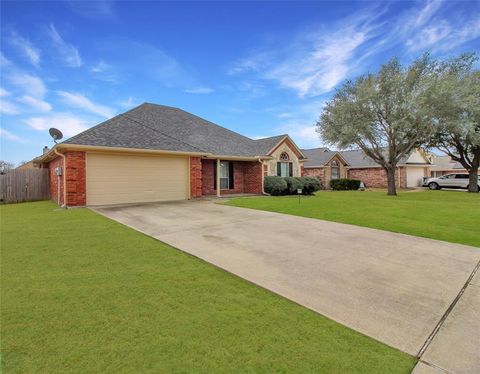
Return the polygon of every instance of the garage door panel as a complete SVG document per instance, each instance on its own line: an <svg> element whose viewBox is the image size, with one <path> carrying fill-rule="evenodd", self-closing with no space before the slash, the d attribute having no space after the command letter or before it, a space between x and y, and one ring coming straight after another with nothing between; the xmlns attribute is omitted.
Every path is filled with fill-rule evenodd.
<svg viewBox="0 0 480 374"><path fill-rule="evenodd" d="M424 177L424 168L420 167L407 167L407 187L417 187L421 186L421 182L423 177Z"/></svg>
<svg viewBox="0 0 480 374"><path fill-rule="evenodd" d="M184 157L166 156L111 155L88 153L87 158L87 205L99 205L158 201L165 201L180 200L188 198L188 158Z"/></svg>

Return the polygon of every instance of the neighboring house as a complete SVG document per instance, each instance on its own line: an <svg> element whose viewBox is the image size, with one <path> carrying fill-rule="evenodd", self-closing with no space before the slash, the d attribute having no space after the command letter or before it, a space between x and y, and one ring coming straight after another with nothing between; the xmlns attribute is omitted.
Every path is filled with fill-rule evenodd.
<svg viewBox="0 0 480 374"><path fill-rule="evenodd" d="M20 165L14 169L18 170L22 170L35 168L35 165L32 159L31 161L25 162Z"/></svg>
<svg viewBox="0 0 480 374"><path fill-rule="evenodd" d="M443 175L454 173L469 173L459 162L454 161L448 156L442 156L432 155L431 177L439 177Z"/></svg>
<svg viewBox="0 0 480 374"><path fill-rule="evenodd" d="M134 203L188 199L211 195L222 195L236 193L262 194L263 190L263 180L266 175L301 176L305 156L287 134L264 139L254 140L179 109L171 107L145 103L129 111L112 118L61 143L34 160L37 165L50 168L50 185L52 199L66 206L77 206ZM61 169L61 175L56 174Z"/></svg>
<svg viewBox="0 0 480 374"><path fill-rule="evenodd" d="M316 148L312 149L301 150L307 158L304 164L304 175L317 177L322 181L322 185L326 188L330 188L330 180L335 179L344 178L359 179L368 187L375 187L382 188L387 187L387 178L386 173L381 166L365 155L363 151L359 150L341 151L332 151L327 148ZM421 186L422 178L430 175L430 163L426 155L420 150L416 150L399 162L397 169L397 175L396 182L398 187L416 187Z"/></svg>

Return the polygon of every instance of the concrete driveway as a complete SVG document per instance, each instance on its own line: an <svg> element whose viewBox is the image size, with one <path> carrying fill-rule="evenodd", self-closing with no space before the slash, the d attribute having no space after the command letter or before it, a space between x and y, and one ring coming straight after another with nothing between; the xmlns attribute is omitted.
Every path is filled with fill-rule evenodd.
<svg viewBox="0 0 480 374"><path fill-rule="evenodd" d="M226 206L203 200L198 201L98 208L94 210L115 220L158 239L303 305L354 329L413 355L417 355L469 278L480 259L480 249L472 247L307 218Z"/></svg>

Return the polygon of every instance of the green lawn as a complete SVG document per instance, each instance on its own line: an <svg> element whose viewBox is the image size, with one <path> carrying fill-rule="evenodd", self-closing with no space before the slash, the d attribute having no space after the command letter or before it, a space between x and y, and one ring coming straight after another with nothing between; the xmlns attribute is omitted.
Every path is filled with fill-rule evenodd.
<svg viewBox="0 0 480 374"><path fill-rule="evenodd" d="M415 363L414 358L349 329L298 305L164 244L86 209L58 210L50 201L1 206L1 348L3 373L121 372L236 372L409 373Z"/></svg>
<svg viewBox="0 0 480 374"><path fill-rule="evenodd" d="M332 221L368 227L430 238L480 247L480 195L456 191L436 191L404 192L396 196L387 196L385 192L375 191L344 191L328 192L322 191L311 197L302 197L300 205L296 196L278 197L259 197L239 198L228 201L228 205L258 209Z"/></svg>

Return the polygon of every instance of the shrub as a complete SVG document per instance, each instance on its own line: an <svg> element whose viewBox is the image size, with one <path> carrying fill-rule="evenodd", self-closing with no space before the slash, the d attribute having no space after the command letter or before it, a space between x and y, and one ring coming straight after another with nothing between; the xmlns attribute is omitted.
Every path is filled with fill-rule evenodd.
<svg viewBox="0 0 480 374"><path fill-rule="evenodd" d="M264 188L265 192L270 194L274 196L277 196L282 195L287 193L288 189L287 183L283 177L275 176L266 176L264 179Z"/></svg>
<svg viewBox="0 0 480 374"><path fill-rule="evenodd" d="M290 194L297 194L297 189L303 189L304 187L304 183L303 178L293 177L285 177L284 179L287 184L287 193Z"/></svg>
<svg viewBox="0 0 480 374"><path fill-rule="evenodd" d="M335 179L330 181L330 185L333 190L358 190L360 186L361 181L360 180L352 179Z"/></svg>
<svg viewBox="0 0 480 374"><path fill-rule="evenodd" d="M321 190L321 184L319 179L312 177L301 177L303 178L298 178L303 181L303 194L308 195L310 195L317 191Z"/></svg>

